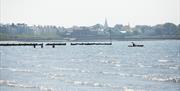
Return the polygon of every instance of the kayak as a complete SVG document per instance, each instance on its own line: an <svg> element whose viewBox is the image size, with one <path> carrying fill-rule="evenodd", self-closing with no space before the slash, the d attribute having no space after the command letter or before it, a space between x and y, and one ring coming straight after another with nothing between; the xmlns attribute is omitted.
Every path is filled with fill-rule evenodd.
<svg viewBox="0 0 180 91"><path fill-rule="evenodd" d="M135 46L131 45L128 45L128 47L143 47L145 45L133 45Z"/></svg>

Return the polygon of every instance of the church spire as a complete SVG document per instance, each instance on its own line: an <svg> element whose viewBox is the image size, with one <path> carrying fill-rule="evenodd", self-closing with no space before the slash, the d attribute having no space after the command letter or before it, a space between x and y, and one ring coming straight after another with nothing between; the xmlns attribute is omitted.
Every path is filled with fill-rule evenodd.
<svg viewBox="0 0 180 91"><path fill-rule="evenodd" d="M107 19L105 17L105 21L104 28L107 29L108 27Z"/></svg>

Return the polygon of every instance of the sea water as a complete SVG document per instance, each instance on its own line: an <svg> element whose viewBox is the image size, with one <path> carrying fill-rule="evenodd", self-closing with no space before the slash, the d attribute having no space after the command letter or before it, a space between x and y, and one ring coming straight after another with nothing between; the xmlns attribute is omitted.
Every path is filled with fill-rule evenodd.
<svg viewBox="0 0 180 91"><path fill-rule="evenodd" d="M0 91L180 91L180 40L160 40L158 41L135 41L136 44L143 44L145 47L127 47L132 41L114 41L112 45L83 45L71 46L68 42L66 46L56 46L54 49L50 46L44 46L44 48L28 46L0 46ZM0 43L9 43L7 40ZM12 42L15 43L20 43L18 42Z"/></svg>

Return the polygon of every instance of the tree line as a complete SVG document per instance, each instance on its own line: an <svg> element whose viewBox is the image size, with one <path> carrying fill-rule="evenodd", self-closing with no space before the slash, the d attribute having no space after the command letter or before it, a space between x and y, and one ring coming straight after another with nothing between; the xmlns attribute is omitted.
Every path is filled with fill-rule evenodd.
<svg viewBox="0 0 180 91"><path fill-rule="evenodd" d="M69 28L65 28L60 26L54 26L50 25L44 26L38 25L28 26L27 24L21 23L16 23L18 24L11 23L13 24L0 24L0 40L69 40L95 40L106 40L110 37L117 40L119 39L138 38L140 39L145 38L156 38L154 39L163 38L173 38L180 39L180 24L176 25L172 23L170 23L158 24L154 26L142 25L136 25L135 27L131 27L127 25L117 24L113 27L104 27L103 25L99 24L98 24L91 26L74 26Z"/></svg>

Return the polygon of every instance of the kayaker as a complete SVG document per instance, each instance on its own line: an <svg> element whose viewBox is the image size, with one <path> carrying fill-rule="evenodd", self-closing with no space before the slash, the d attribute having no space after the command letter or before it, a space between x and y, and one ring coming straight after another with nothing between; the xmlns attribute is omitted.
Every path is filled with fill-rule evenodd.
<svg viewBox="0 0 180 91"><path fill-rule="evenodd" d="M131 42L134 47L135 45L135 43L133 42Z"/></svg>

